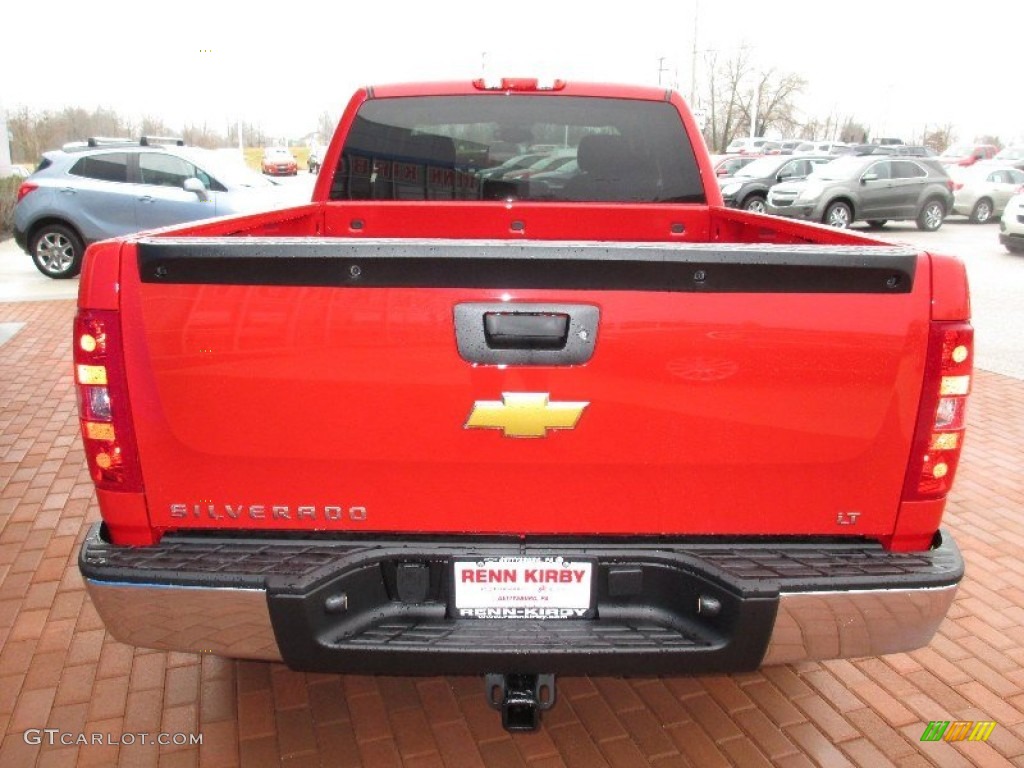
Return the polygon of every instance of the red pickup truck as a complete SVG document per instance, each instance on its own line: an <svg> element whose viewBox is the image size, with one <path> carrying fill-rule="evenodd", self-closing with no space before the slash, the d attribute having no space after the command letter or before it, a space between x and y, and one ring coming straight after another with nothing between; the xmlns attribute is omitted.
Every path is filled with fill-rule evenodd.
<svg viewBox="0 0 1024 768"><path fill-rule="evenodd" d="M746 670L765 664L904 651L927 643L946 613L963 573L962 558L940 522L960 454L973 359L966 274L958 260L841 231L724 208L701 134L680 95L664 89L525 80L369 87L354 94L327 152L311 204L282 211L209 221L96 244L86 256L73 340L83 439L104 522L90 530L79 558L90 596L114 637L135 645L287 662L293 669L384 674L485 674L487 696L509 729L530 729L554 699L554 674L665 674ZM501 165L536 147L576 156L566 170L504 180Z"/></svg>

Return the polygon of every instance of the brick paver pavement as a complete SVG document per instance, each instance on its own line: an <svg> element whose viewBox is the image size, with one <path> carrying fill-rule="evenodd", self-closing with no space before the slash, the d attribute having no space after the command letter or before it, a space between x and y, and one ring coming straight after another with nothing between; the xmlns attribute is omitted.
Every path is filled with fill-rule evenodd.
<svg viewBox="0 0 1024 768"><path fill-rule="evenodd" d="M961 475L946 519L965 555L969 570L952 611L928 649L878 658L764 668L754 673L696 678L560 678L560 700L536 734L510 736L501 729L497 714L486 706L479 678L380 678L296 673L277 665L133 649L108 637L84 591L74 558L88 522L99 519L78 436L68 354L72 301L0 305L0 340L19 323L25 324L0 350L0 766L360 766L641 766L901 766L1024 765L1024 486L1019 469L1024 432L1024 381L978 372ZM71 734L202 733L202 746L26 744L25 731L44 727ZM998 724L987 743L920 743L929 720L995 720Z"/></svg>

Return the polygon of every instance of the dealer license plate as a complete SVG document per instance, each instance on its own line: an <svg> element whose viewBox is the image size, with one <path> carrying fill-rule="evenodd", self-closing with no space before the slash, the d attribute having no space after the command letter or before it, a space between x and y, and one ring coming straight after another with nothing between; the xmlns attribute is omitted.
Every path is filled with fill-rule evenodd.
<svg viewBox="0 0 1024 768"><path fill-rule="evenodd" d="M568 560L560 557L503 557L455 561L453 565L455 614L460 618L551 619L589 618L592 614L593 563L589 561Z"/></svg>

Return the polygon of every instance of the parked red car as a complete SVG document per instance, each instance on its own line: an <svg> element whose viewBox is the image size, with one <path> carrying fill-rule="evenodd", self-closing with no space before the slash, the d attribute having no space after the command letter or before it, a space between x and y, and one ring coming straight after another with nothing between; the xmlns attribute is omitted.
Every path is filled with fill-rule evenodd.
<svg viewBox="0 0 1024 768"><path fill-rule="evenodd" d="M969 166L980 160L987 160L993 158L999 150L996 146L989 144L957 144L949 147L939 156L940 162L950 165Z"/></svg>
<svg viewBox="0 0 1024 768"><path fill-rule="evenodd" d="M732 154L727 155L712 155L712 164L717 178L729 178L742 168L757 159L764 156L759 154L740 155Z"/></svg>
<svg viewBox="0 0 1024 768"><path fill-rule="evenodd" d="M283 147L269 147L264 149L261 165L263 174L274 175L297 175L297 162L295 158L287 148Z"/></svg>

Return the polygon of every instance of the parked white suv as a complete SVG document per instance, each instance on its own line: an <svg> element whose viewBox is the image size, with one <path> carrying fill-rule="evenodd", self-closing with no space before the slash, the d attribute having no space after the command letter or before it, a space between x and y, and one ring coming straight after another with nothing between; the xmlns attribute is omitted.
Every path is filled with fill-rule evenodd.
<svg viewBox="0 0 1024 768"><path fill-rule="evenodd" d="M1000 241L1011 253L1024 253L1024 193L1011 198L1007 204L1000 221Z"/></svg>
<svg viewBox="0 0 1024 768"><path fill-rule="evenodd" d="M757 138L735 138L726 148L726 154L766 154L779 151L780 147L779 142L763 138L762 136Z"/></svg>

